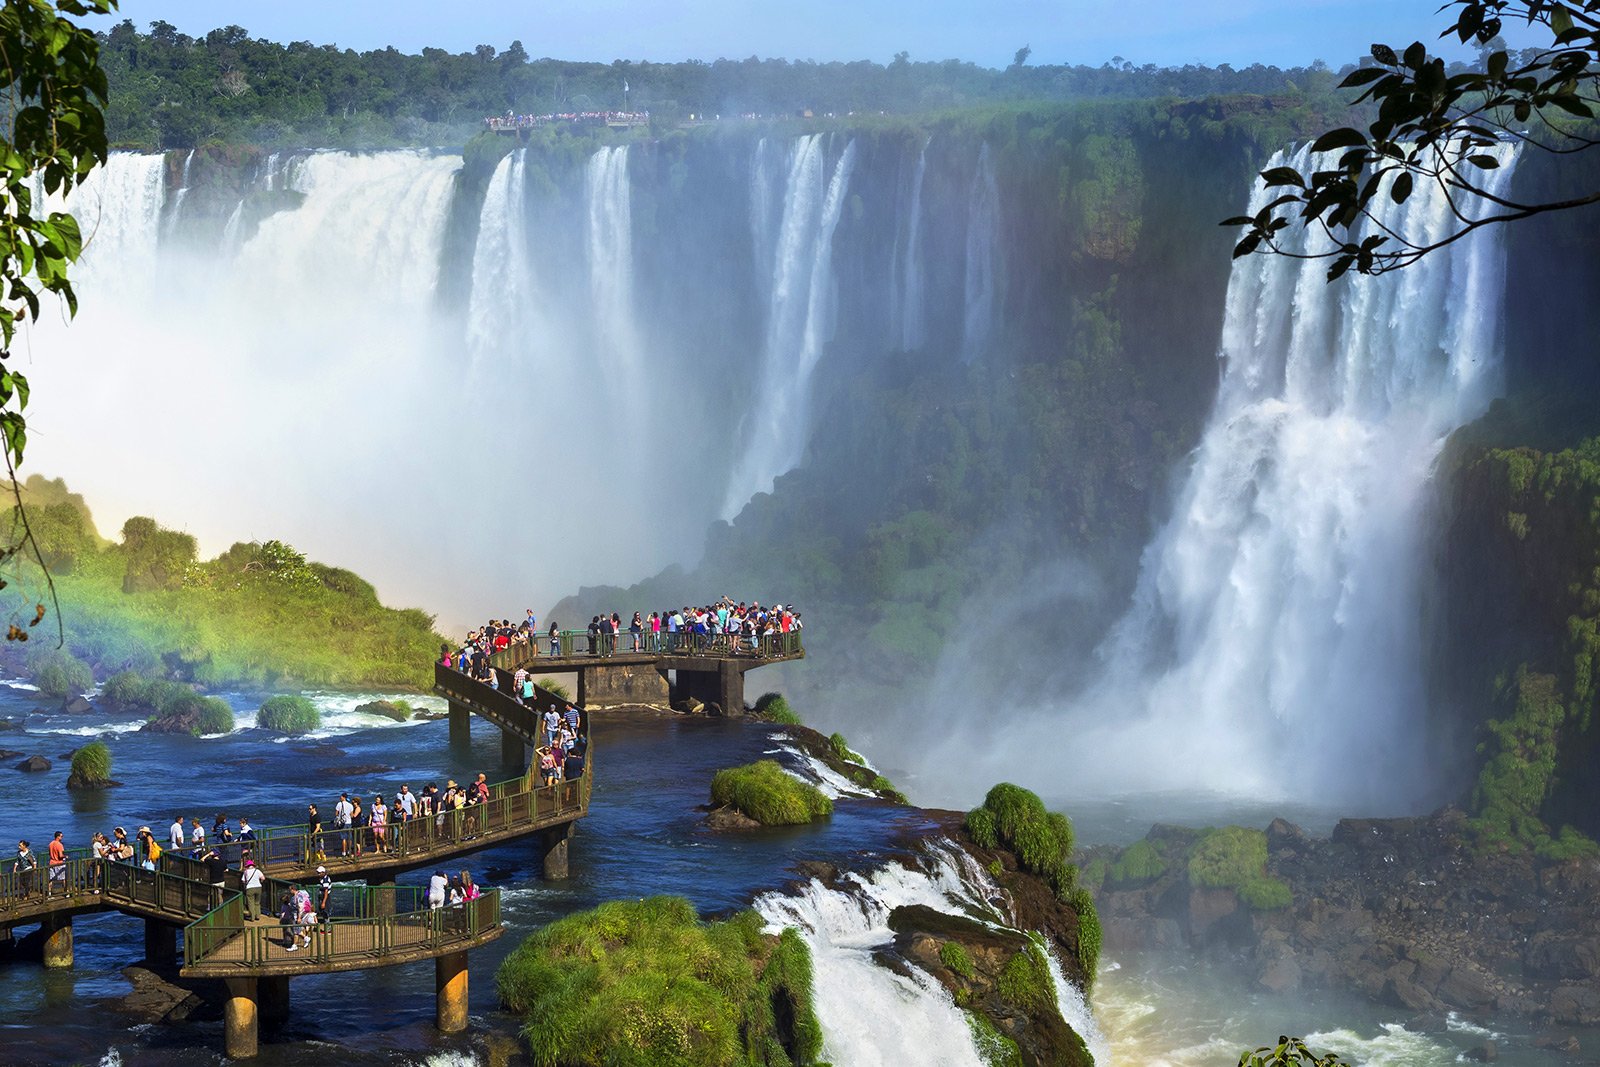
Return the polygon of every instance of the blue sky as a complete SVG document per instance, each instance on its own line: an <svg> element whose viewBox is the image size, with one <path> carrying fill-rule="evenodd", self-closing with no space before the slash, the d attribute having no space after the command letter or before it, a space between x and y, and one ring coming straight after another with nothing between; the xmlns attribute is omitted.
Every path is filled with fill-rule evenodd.
<svg viewBox="0 0 1600 1067"><path fill-rule="evenodd" d="M1432 43L1447 20L1438 13L1439 0L1053 0L821 0L755 4L730 0L233 0L123 0L117 20L130 17L142 29L159 18L196 37L225 23L242 25L254 36L280 41L306 40L365 50L392 45L410 53L432 45L457 53L485 43L501 48L519 38L531 56L583 60L641 59L666 60L765 57L826 60L869 59L885 63L902 49L918 60L957 58L989 66L1007 66L1018 46L1031 45L1034 62L1101 63L1119 55L1139 64L1304 64L1320 57L1336 67L1365 53L1374 40L1399 45L1419 39Z"/></svg>

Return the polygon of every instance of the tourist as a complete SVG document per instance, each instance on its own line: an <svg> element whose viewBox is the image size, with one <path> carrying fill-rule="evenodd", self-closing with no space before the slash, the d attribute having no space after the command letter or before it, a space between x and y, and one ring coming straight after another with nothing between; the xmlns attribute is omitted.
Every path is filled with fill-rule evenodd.
<svg viewBox="0 0 1600 1067"><path fill-rule="evenodd" d="M123 826L116 826L113 831L112 852L113 858L121 862L128 862L134 857L134 849L127 836L127 832Z"/></svg>
<svg viewBox="0 0 1600 1067"><path fill-rule="evenodd" d="M137 832L137 838L139 845L138 851L141 868L150 871L155 871L161 852L160 847L148 826L141 826Z"/></svg>
<svg viewBox="0 0 1600 1067"><path fill-rule="evenodd" d="M169 829L169 838L170 846L173 851L181 851L186 845L185 829L182 817L176 815Z"/></svg>
<svg viewBox="0 0 1600 1067"><path fill-rule="evenodd" d="M351 798L351 826L350 835L354 857L360 858L363 854L367 836L368 817L363 810L360 797L356 796Z"/></svg>
<svg viewBox="0 0 1600 1067"><path fill-rule="evenodd" d="M282 895L279 920L283 933L282 945L291 953L299 948L299 910L293 893L286 893Z"/></svg>
<svg viewBox="0 0 1600 1067"><path fill-rule="evenodd" d="M438 792L437 784L429 783L422 791L418 798L417 809L419 818L426 818L432 815L434 811L435 802Z"/></svg>
<svg viewBox="0 0 1600 1067"><path fill-rule="evenodd" d="M540 746L536 750L542 785L547 787L553 785L559 778L560 774L553 748L549 746Z"/></svg>
<svg viewBox="0 0 1600 1067"><path fill-rule="evenodd" d="M319 865L316 869L319 879L319 887L316 910L322 924L327 926L331 921L331 894L333 883L326 867Z"/></svg>
<svg viewBox="0 0 1600 1067"><path fill-rule="evenodd" d="M579 733L581 719L579 711L570 701L566 706L564 716L567 726L572 730L575 735Z"/></svg>
<svg viewBox="0 0 1600 1067"><path fill-rule="evenodd" d="M370 824L373 840L375 853L388 852L387 833L388 807L383 803L381 795L375 795L370 810Z"/></svg>
<svg viewBox="0 0 1600 1067"><path fill-rule="evenodd" d="M662 625L660 616L656 611L652 611L649 616L648 623L648 628L650 635L650 650L656 652L661 651L661 629Z"/></svg>
<svg viewBox="0 0 1600 1067"><path fill-rule="evenodd" d="M490 798L490 790L486 773L480 772L473 787L475 795L475 802L482 804L486 804Z"/></svg>
<svg viewBox="0 0 1600 1067"><path fill-rule="evenodd" d="M416 813L416 798L411 792L408 784L403 784L397 798L397 805L400 811L400 820L407 823L414 818Z"/></svg>
<svg viewBox="0 0 1600 1067"><path fill-rule="evenodd" d="M545 711L543 718L543 722L548 744L554 744L559 732L562 720L561 714L552 706Z"/></svg>
<svg viewBox="0 0 1600 1067"><path fill-rule="evenodd" d="M233 840L233 836L227 825L227 817L225 813L219 812L214 821L211 836L214 842L225 844Z"/></svg>
<svg viewBox="0 0 1600 1067"><path fill-rule="evenodd" d="M340 856L347 856L350 850L351 827L354 808L347 793L340 793L340 799L336 804L334 810L334 824L335 832L339 835L340 851Z"/></svg>
<svg viewBox="0 0 1600 1067"><path fill-rule="evenodd" d="M577 744L565 753L562 770L563 780L575 780L583 775L585 759L583 746Z"/></svg>
<svg viewBox="0 0 1600 1067"><path fill-rule="evenodd" d="M208 850L203 858L207 880L213 889L212 900L212 908L220 907L223 901L226 880L227 866L226 860L213 848Z"/></svg>
<svg viewBox="0 0 1600 1067"><path fill-rule="evenodd" d="M469 871L463 869L458 876L464 903L477 900L481 894L478 888L473 881Z"/></svg>
<svg viewBox="0 0 1600 1067"><path fill-rule="evenodd" d="M241 872L241 883L244 894L244 914L246 922L254 922L262 919L261 896L265 878L261 870L250 860L244 860Z"/></svg>
<svg viewBox="0 0 1600 1067"><path fill-rule="evenodd" d="M239 820L239 830L237 839L241 842L251 842L255 841L255 834L247 818L241 817Z"/></svg>
<svg viewBox="0 0 1600 1067"><path fill-rule="evenodd" d="M587 629L588 653L592 656L597 654L601 630L600 623L600 617L597 615L592 617L591 622Z"/></svg>
<svg viewBox="0 0 1600 1067"><path fill-rule="evenodd" d="M68 891L66 876L67 872L67 860L66 851L63 841L63 832L58 830L53 833L53 837L48 846L47 896L55 894L58 889L64 896Z"/></svg>
<svg viewBox="0 0 1600 1067"><path fill-rule="evenodd" d="M550 625L548 633L550 653L551 658L557 657L560 653L560 637L558 628L556 622L552 621Z"/></svg>
<svg viewBox="0 0 1600 1067"><path fill-rule="evenodd" d="M194 858L201 858L206 850L206 833L198 817L193 817L191 821L190 841L192 849L191 854Z"/></svg>
<svg viewBox="0 0 1600 1067"><path fill-rule="evenodd" d="M19 840L17 851L17 857L13 865L13 874L17 876L18 883L24 896L31 895L34 889L34 877L37 867L37 861L32 851L28 840Z"/></svg>
<svg viewBox="0 0 1600 1067"><path fill-rule="evenodd" d="M446 902L447 879L443 871L437 869L430 878L427 896L429 908L435 910L442 908Z"/></svg>
<svg viewBox="0 0 1600 1067"><path fill-rule="evenodd" d="M90 878L90 887L93 892L99 893L104 879L103 866L106 860L114 858L112 854L113 847L110 841L103 832L96 831L91 840L91 854L94 861L91 865Z"/></svg>
<svg viewBox="0 0 1600 1067"><path fill-rule="evenodd" d="M520 686L519 695L523 704L531 707L534 703L536 692L536 685L531 675L525 675Z"/></svg>
<svg viewBox="0 0 1600 1067"><path fill-rule="evenodd" d="M636 611L629 625L629 630L631 637L631 650L637 652L643 649L642 637L644 626L641 614Z"/></svg>

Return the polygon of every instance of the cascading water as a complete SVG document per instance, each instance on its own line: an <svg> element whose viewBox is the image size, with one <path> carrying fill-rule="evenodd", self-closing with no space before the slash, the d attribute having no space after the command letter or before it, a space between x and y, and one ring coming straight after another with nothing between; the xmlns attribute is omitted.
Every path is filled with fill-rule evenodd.
<svg viewBox="0 0 1600 1067"><path fill-rule="evenodd" d="M500 159L486 191L472 269L472 286L468 319L468 340L475 353L493 352L507 335L516 336L523 331L506 328L508 322L522 324L522 318L533 309L534 284L527 244L526 195L525 185L526 151L519 149Z"/></svg>
<svg viewBox="0 0 1600 1067"><path fill-rule="evenodd" d="M929 138L919 151L912 178L907 214L903 227L905 236L902 242L897 242L891 276L893 282L891 311L889 327L891 341L903 351L914 351L922 346L924 333L923 253L922 246L923 224L923 186L926 172Z"/></svg>
<svg viewBox="0 0 1600 1067"><path fill-rule="evenodd" d="M992 338L995 314L1000 260L997 246L999 226L999 192L988 145L984 144L980 152L969 198L969 210L966 242L962 357L969 362L979 359L987 349Z"/></svg>
<svg viewBox="0 0 1600 1067"><path fill-rule="evenodd" d="M64 205L75 214L84 238L86 252L82 270L87 277L95 277L95 264L110 264L127 258L140 259L154 256L161 232L161 215L165 199L165 160L161 155L113 154L104 166L92 172Z"/></svg>
<svg viewBox="0 0 1600 1067"><path fill-rule="evenodd" d="M185 156L181 170L179 188L175 191L167 220L167 226L169 231L176 225L181 213L184 201L189 192L191 169L195 153L195 149L190 149Z"/></svg>
<svg viewBox="0 0 1600 1067"><path fill-rule="evenodd" d="M1428 799L1428 754L1423 735L1421 594L1426 572L1424 509L1432 467L1447 434L1483 413L1499 386L1498 311L1501 299L1503 250L1493 231L1471 235L1393 276L1325 282L1326 261L1262 255L1241 258L1232 269L1220 352L1223 374L1215 406L1171 518L1145 551L1133 607L1104 646L1104 678L1076 711L1075 747L1094 756L1071 766L1073 790L1193 789L1283 798L1289 790L1333 803L1407 805ZM1381 192L1374 200L1379 223L1418 243L1437 240L1457 225L1442 189L1421 182L1403 207ZM1483 178L1491 193L1503 192L1515 162L1510 146L1493 150L1501 165ZM1290 252L1316 251L1309 230L1285 230ZM1304 150L1272 162L1308 171L1317 166ZM1272 192L1257 187L1249 212L1259 211Z"/></svg>
<svg viewBox="0 0 1600 1067"><path fill-rule="evenodd" d="M834 287L832 267L833 237L842 211L855 158L855 143L848 143L829 172L827 161L829 135L815 134L800 137L792 147L782 203L782 214L770 266L769 306L758 388L742 423L738 459L730 476L721 516L731 519L754 494L771 490L774 479L800 462L809 428L809 399L812 374L824 346L832 338ZM758 271L769 267L758 261Z"/></svg>
<svg viewBox="0 0 1600 1067"><path fill-rule="evenodd" d="M597 346L595 361L599 373L609 380L627 382L638 372L639 337L634 317L632 228L627 146L599 148L590 159L585 172L586 238L591 303Z"/></svg>
<svg viewBox="0 0 1600 1067"><path fill-rule="evenodd" d="M897 1067L912 1063L934 1067L983 1067L986 1061L977 1048L963 1012L938 983L918 969L906 975L878 964L875 953L895 939L887 923L895 907L917 905L1000 924L988 901L1003 895L965 853L947 843L930 848L922 869L894 861L870 874L851 873L838 888L829 888L814 879L794 893L770 893L757 898L753 906L773 928L795 927L811 951L814 974L814 998L824 1037L823 1058L831 1062L866 1067ZM1097 1063L1110 1064L1105 1041L1081 996L1062 980L1058 994L1064 1021L1084 1038Z"/></svg>

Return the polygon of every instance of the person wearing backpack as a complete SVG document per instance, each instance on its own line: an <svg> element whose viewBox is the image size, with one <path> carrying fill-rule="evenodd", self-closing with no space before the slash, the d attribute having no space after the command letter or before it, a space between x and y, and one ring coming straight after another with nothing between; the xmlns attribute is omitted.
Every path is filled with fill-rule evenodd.
<svg viewBox="0 0 1600 1067"><path fill-rule="evenodd" d="M250 923L262 919L261 904L261 897L265 879L263 874L253 861L245 860L243 867L241 879L244 892L244 904L245 920Z"/></svg>

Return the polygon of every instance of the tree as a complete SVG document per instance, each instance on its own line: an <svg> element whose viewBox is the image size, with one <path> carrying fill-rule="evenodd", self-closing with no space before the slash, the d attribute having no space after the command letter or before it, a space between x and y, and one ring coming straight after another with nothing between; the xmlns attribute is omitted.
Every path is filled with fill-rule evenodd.
<svg viewBox="0 0 1600 1067"><path fill-rule="evenodd" d="M1480 50L1480 68L1454 72L1419 41L1400 51L1382 43L1372 46L1371 61L1348 74L1340 88L1363 89L1354 102L1376 111L1367 128L1341 127L1322 134L1312 145L1312 153L1324 153L1308 175L1292 167L1271 168L1260 175L1267 187L1284 191L1254 216L1233 217L1222 224L1245 229L1233 253L1236 258L1256 251L1330 260L1330 281L1353 269L1364 274L1380 274L1406 266L1480 228L1600 202L1600 189L1562 200L1523 202L1492 188L1486 178L1501 162L1493 150L1502 143L1520 144L1524 150L1567 156L1596 147L1600 136L1591 123L1600 100L1600 0L1448 0L1457 17L1440 35L1474 43ZM1434 240L1415 239L1380 222L1373 207L1385 197L1398 204L1408 199L1419 181L1439 184L1454 219L1450 231ZM1507 19L1521 20L1549 35L1549 45L1512 54L1498 37ZM1308 252L1288 252L1278 234L1294 224L1320 228L1330 239L1329 248Z"/></svg>
<svg viewBox="0 0 1600 1067"><path fill-rule="evenodd" d="M1031 46L1025 45L1015 52L1012 67L1018 69L1022 68L1026 63L1031 55Z"/></svg>
<svg viewBox="0 0 1600 1067"><path fill-rule="evenodd" d="M41 293L55 294L72 314L78 305L66 271L83 248L79 226L67 212L43 211L37 194L65 195L108 155L104 110L109 94L95 35L64 17L110 13L117 0L5 0L0 12L0 75L7 87L6 139L0 141L0 170L4 185L0 207L0 435L0 444L17 498L20 534L10 546L0 547L0 564L17 560L26 547L43 568L15 480L15 467L22 461L26 440L27 379L12 369L9 359L17 324L39 316ZM7 632L7 640L26 639L27 631L12 621ZM42 602L28 626L37 625L44 613Z"/></svg>

